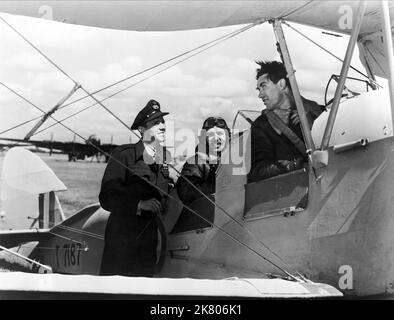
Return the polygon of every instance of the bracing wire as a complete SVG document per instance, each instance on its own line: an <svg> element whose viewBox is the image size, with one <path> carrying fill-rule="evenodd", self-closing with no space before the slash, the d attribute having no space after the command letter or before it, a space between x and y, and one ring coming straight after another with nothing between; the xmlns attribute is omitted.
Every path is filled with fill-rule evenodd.
<svg viewBox="0 0 394 320"><path fill-rule="evenodd" d="M5 130L1 132L0 133L1 136L3 134L9 132L20 127L24 125L32 122L33 121L43 118L43 116L41 115L37 117L31 119L18 124Z"/></svg>
<svg viewBox="0 0 394 320"><path fill-rule="evenodd" d="M60 238L65 239L65 240L80 244L81 245L83 245L83 243L79 241L77 241L71 238L61 235L58 234L52 231L49 231L48 233Z"/></svg>
<svg viewBox="0 0 394 320"><path fill-rule="evenodd" d="M327 53L338 60L338 61L343 62L343 59L342 59L325 48L316 42L312 39L305 35L301 32L289 24L285 21L283 21L283 25L284 24L297 33ZM356 68L350 65L350 68L359 74L371 81L376 85L382 88L376 81L368 77L367 75L360 71Z"/></svg>
<svg viewBox="0 0 394 320"><path fill-rule="evenodd" d="M200 50L197 54L207 50L208 49L219 44L224 41L257 25L263 22L255 22L257 23L250 24L237 30L233 31L201 45L177 55L177 56L171 58L161 62L153 66L147 68L104 87L91 93L93 95L101 92L121 83L143 74L148 72L168 63L191 53L200 49L208 46L208 48L204 50ZM0 132L0 135L6 133L31 122L39 119L44 116L40 116L36 117ZM85 99L91 95L88 94L80 98L74 100L59 107L58 110L65 108ZM147 77L142 80L138 82L121 90L101 101L108 99L150 78L151 77ZM29 41L7 22L4 18L0 17L7 25L30 44L32 43ZM182 59L179 63L187 60L196 55L195 53L186 59ZM96 103L82 110L81 112L88 109L98 103ZM162 72L170 68L166 68L161 71L154 74L153 76ZM77 112L69 117L67 119L75 115L81 113ZM47 129L46 128L36 133L36 134ZM33 48L37 49L33 44ZM171 66L178 65L176 63ZM56 125L56 123L50 126Z"/></svg>
<svg viewBox="0 0 394 320"><path fill-rule="evenodd" d="M237 220L225 211L222 207L218 205L197 188L190 180L182 175L180 171L170 164L169 165L180 175L198 192L203 196L207 198L211 203L217 207L224 213L233 221L246 230L248 234L255 238L253 239L262 245L273 254L283 262L285 262L267 246L260 240L256 238L252 232L244 226ZM129 130L129 126L125 123L110 110L99 101L91 94L88 92L81 86L81 89L85 91L89 95L96 101L96 104L99 104L116 119L121 123ZM27 39L11 26L7 23L9 26L21 36L41 54L46 58L53 64L55 63L44 54ZM227 40L227 39L247 30L255 25L257 23L246 26L237 32L232 34L230 37L226 38L223 37L221 41ZM195 55L199 54L201 52L198 52L193 55L184 59L184 60L177 62L176 64L180 63L185 60L189 59ZM74 83L78 83L68 75L66 76L71 79ZM134 131L130 131L136 135L139 140L140 138ZM202 50L204 51L210 48L210 46ZM62 70L63 75L67 73ZM58 69L62 69L60 67L56 66ZM166 67L169 68L173 66L173 65Z"/></svg>
<svg viewBox="0 0 394 320"><path fill-rule="evenodd" d="M53 61L46 55L37 47L30 41L21 33L16 29L1 16L0 15L0 19L10 28L16 33L25 41L38 52L46 59L57 69L70 80L76 85L78 85L78 83L73 79Z"/></svg>
<svg viewBox="0 0 394 320"><path fill-rule="evenodd" d="M65 225L52 223L49 227L55 228L58 229L63 229L63 230L72 232L84 235L101 240L105 239L104 238L102 235L95 233L94 233L80 229L68 226ZM37 220L35 221L45 222L43 219L28 217L28 219Z"/></svg>
<svg viewBox="0 0 394 320"><path fill-rule="evenodd" d="M264 260L270 263L292 278L296 280L296 278L284 269L279 266L262 255L252 248L245 244L241 241L220 227L212 223L217 229L223 232L232 239L240 244L244 246L259 256ZM19 35L60 71L68 77L72 81L76 84L78 83L72 78L40 50L20 33L9 24L3 19L7 25L8 25ZM99 104L108 112L127 128L129 129L129 127L109 109L100 102L94 96L81 86L81 89ZM102 153L110 157L108 154L77 133L73 130L57 120L51 116L52 119L77 135ZM142 177L139 177L143 180L158 190L161 189ZM203 217L193 210L191 210L185 206L189 210L207 222L210 223L208 220ZM219 207L223 212L236 222L238 221L233 218L221 208ZM168 194L162 190L159 190L172 199L173 197ZM38 107L33 104L32 105L36 108L42 112L46 113ZM122 164L120 161L116 161L127 169L131 171L131 170ZM258 241L262 244L267 248L268 247L259 240ZM27 99L23 98L23 99L31 104ZM255 239L255 237L251 232L251 234ZM214 204L216 207L217 205L215 202ZM3 86L8 87L3 84ZM15 93L17 92L11 90ZM18 94L18 96L22 96ZM177 169L173 167L175 170Z"/></svg>
<svg viewBox="0 0 394 320"><path fill-rule="evenodd" d="M101 92L121 83L143 74L177 59L203 48L207 46L210 48L224 41L257 25L263 22L257 22L248 25L239 29L226 34L208 42L191 49L171 58L161 62L153 66L147 68L136 73L104 87L91 93L93 95ZM60 108L63 108L80 101L90 96L85 94L85 96L70 102ZM203 50L199 52L206 51ZM188 60L186 59L181 61Z"/></svg>
<svg viewBox="0 0 394 320"><path fill-rule="evenodd" d="M297 13L303 9L304 9L308 6L313 2L316 0L309 0L308 2L303 4L287 13L284 13L286 14L280 16L280 18L285 19L283 18L287 18L292 15L296 13Z"/></svg>
<svg viewBox="0 0 394 320"><path fill-rule="evenodd" d="M240 33L241 31L238 33L222 40L195 53L185 58L180 60L175 63L152 74L116 92L99 101L92 104L58 121L62 122L71 118L109 99L147 80L185 61L190 59L195 56L207 50L223 41L228 39ZM32 136L36 135L52 127L57 125L59 123L54 123L36 132ZM70 104L62 106L63 108Z"/></svg>
<svg viewBox="0 0 394 320"><path fill-rule="evenodd" d="M206 222L212 225L233 240L242 246L248 249L264 260L280 270L293 279L299 281L296 277L280 266L268 259L263 255L240 240L216 224L210 221L185 204L183 204L184 207L197 216ZM68 130L73 133L80 138L97 150L106 156L110 158L128 171L135 175L148 184L159 191L166 196L176 201L180 201L144 177L130 169L129 167L125 165L120 161L112 156L72 129L63 123L58 123ZM14 92L17 96L21 98L43 113L46 113L43 110L6 85L4 83L0 82L3 86ZM50 116L54 121L58 122L59 121L52 116ZM54 234L55 235L61 237L60 235Z"/></svg>

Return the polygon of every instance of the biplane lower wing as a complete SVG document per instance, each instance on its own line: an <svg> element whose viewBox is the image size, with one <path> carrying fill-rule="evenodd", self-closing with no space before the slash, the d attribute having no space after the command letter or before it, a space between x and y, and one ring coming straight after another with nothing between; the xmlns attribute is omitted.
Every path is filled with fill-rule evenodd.
<svg viewBox="0 0 394 320"><path fill-rule="evenodd" d="M316 298L341 297L342 293L333 287L326 284L307 282L298 282L279 279L254 279L232 278L220 280L196 279L183 278L179 279L112 276L103 276L47 274L35 274L15 272L11 273L0 273L0 299L13 298L62 298L69 298L116 297L155 299L159 297L177 297L181 298L192 297L217 298L221 297L232 298L250 298L254 299L271 298Z"/></svg>
<svg viewBox="0 0 394 320"><path fill-rule="evenodd" d="M0 245L8 248L15 247L27 242L32 242L45 240L49 234L49 229L29 229L27 230L12 230L0 231Z"/></svg>

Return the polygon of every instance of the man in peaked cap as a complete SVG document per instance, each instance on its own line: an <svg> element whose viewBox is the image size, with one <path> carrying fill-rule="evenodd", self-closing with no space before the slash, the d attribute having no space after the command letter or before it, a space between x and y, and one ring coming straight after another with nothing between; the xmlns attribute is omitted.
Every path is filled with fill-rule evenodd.
<svg viewBox="0 0 394 320"><path fill-rule="evenodd" d="M111 212L107 224L105 234L105 243L101 268L101 275L117 275L150 277L154 275L157 258L156 251L158 240L158 227L161 221L156 217L161 214L166 197L162 192L168 192L168 171L165 161L166 152L162 152L166 132L164 117L169 113L160 111L160 104L154 100L150 100L147 104L137 115L130 129L141 131L142 140L135 144L122 145L114 150L109 161L103 177L99 197L100 204L106 210ZM142 177L154 184L152 185L146 182Z"/></svg>
<svg viewBox="0 0 394 320"><path fill-rule="evenodd" d="M162 118L170 113L166 112L162 112L160 109L160 103L152 99L147 104L137 115L131 127L132 130L136 130L147 122L158 118Z"/></svg>

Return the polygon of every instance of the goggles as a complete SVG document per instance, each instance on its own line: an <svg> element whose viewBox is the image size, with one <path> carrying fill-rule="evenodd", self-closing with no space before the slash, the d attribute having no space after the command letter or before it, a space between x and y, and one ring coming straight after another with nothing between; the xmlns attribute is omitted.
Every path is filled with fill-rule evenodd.
<svg viewBox="0 0 394 320"><path fill-rule="evenodd" d="M227 124L223 118L219 117L209 117L204 121L203 126L202 128L206 130L210 129L216 126L217 127L225 129L229 129L228 128Z"/></svg>

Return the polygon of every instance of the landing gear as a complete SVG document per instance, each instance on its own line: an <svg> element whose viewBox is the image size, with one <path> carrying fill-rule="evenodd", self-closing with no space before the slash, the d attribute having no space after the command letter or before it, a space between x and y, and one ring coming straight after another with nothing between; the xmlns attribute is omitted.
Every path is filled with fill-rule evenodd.
<svg viewBox="0 0 394 320"><path fill-rule="evenodd" d="M68 161L71 162L76 162L76 156L73 154L68 154Z"/></svg>

